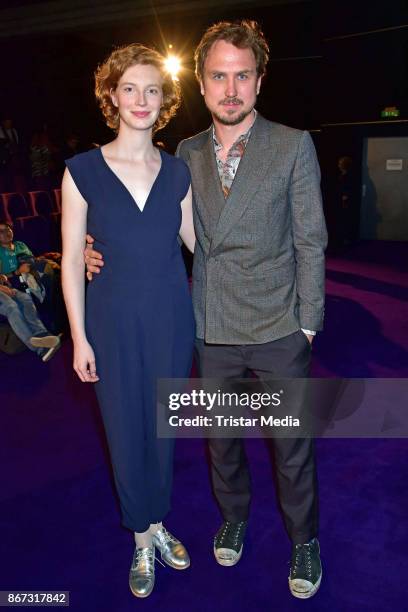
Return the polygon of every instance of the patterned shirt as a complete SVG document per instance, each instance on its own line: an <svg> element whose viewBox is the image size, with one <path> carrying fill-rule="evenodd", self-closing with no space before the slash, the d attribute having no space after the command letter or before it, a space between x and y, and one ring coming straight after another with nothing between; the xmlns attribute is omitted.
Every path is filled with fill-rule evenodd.
<svg viewBox="0 0 408 612"><path fill-rule="evenodd" d="M10 249L6 247L0 246L0 274L8 275L18 268L18 256L25 255L33 257L33 254L25 243L20 241L14 241L14 249Z"/></svg>
<svg viewBox="0 0 408 612"><path fill-rule="evenodd" d="M247 132L238 137L229 150L225 162L220 159L218 153L223 149L222 145L217 142L214 125L213 128L213 140L217 166L223 193L226 200L228 196L241 159L244 153L251 134L252 128L256 118L256 112L254 108L255 117L254 121Z"/></svg>

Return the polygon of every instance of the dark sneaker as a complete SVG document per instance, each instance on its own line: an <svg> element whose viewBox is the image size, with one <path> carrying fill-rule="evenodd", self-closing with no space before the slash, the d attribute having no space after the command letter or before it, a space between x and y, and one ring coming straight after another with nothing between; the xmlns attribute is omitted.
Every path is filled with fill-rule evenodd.
<svg viewBox="0 0 408 612"><path fill-rule="evenodd" d="M214 554L218 563L224 566L233 566L240 560L243 548L243 542L247 525L247 521L243 521L236 523L225 521L217 533L214 539Z"/></svg>
<svg viewBox="0 0 408 612"><path fill-rule="evenodd" d="M312 597L317 591L320 585L322 574L319 543L317 539L314 538L305 544L297 544L293 546L292 551L291 567L289 579L289 587L293 596L304 599Z"/></svg>

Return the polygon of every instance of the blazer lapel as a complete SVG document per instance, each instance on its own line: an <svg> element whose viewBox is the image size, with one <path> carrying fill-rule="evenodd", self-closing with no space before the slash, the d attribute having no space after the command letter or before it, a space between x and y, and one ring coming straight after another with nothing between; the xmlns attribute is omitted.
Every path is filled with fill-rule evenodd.
<svg viewBox="0 0 408 612"><path fill-rule="evenodd" d="M212 134L212 127L208 131L208 137L202 148L190 151L190 168L194 190L198 196L195 200L197 211L204 225L207 234L210 239L213 235L221 213L225 205L225 199L222 190L215 157Z"/></svg>
<svg viewBox="0 0 408 612"><path fill-rule="evenodd" d="M258 189L277 154L280 140L278 136L272 135L268 123L258 114L252 129L251 135L240 163L229 194L219 218L218 224L213 235L212 250L216 249L220 244L230 229L239 219L243 214L248 206L251 206L255 193ZM218 184L222 195L219 178L217 172Z"/></svg>

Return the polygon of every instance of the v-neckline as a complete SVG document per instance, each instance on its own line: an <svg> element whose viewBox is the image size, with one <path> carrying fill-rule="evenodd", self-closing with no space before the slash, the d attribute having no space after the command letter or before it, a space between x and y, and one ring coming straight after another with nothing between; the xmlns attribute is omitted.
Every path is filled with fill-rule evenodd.
<svg viewBox="0 0 408 612"><path fill-rule="evenodd" d="M152 184L146 199L143 209L140 208L137 202L126 185L125 184L111 167L106 160L102 151L102 147L98 147L98 150L105 166L108 170L127 193L129 197L132 201L133 205L139 212L139 213L143 214L147 206L150 199L152 193L162 171L164 163L164 158L161 150L158 149L160 156L161 160L161 164L158 172Z"/></svg>

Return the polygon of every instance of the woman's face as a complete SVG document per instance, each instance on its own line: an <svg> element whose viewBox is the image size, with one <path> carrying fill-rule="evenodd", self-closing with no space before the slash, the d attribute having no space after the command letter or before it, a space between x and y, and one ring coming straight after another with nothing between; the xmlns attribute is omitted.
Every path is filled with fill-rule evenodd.
<svg viewBox="0 0 408 612"><path fill-rule="evenodd" d="M147 130L152 128L158 117L163 100L162 83L162 78L158 69L152 65L137 64L128 68L121 77L115 90L111 92L113 104L118 108L121 124L123 123L130 128L138 130Z"/></svg>

